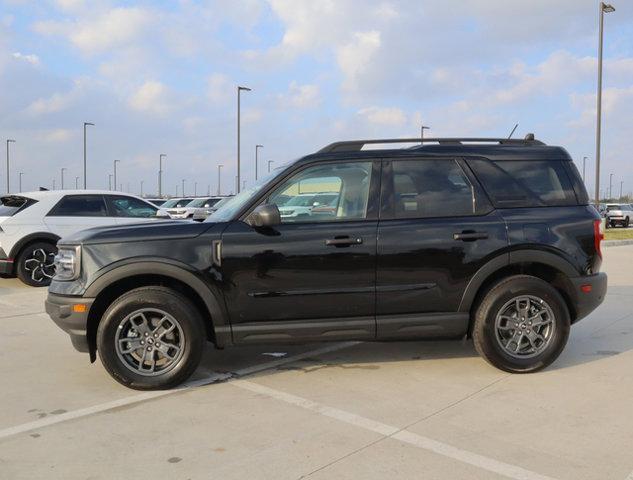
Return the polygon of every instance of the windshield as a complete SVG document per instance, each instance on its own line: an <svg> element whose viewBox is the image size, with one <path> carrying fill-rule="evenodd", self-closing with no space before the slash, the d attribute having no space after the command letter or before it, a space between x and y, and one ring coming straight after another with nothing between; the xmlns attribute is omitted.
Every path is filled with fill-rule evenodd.
<svg viewBox="0 0 633 480"><path fill-rule="evenodd" d="M186 199L171 199L167 201L161 205L161 208L183 207L189 204L192 200L193 199L189 199L185 198Z"/></svg>
<svg viewBox="0 0 633 480"><path fill-rule="evenodd" d="M216 198L197 198L199 199L195 199L187 205L187 207L194 208L206 207L210 207L214 205L219 202L220 199Z"/></svg>
<svg viewBox="0 0 633 480"><path fill-rule="evenodd" d="M205 221L215 222L219 222L231 220L241 209L269 183L276 177L281 174L286 170L286 167L280 167L259 180L254 184L241 192L235 196L225 199L227 201L212 215Z"/></svg>

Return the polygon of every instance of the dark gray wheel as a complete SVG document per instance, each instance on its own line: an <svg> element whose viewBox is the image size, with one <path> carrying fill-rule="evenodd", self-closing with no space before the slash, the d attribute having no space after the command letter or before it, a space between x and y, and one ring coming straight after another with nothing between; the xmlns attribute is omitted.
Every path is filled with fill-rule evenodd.
<svg viewBox="0 0 633 480"><path fill-rule="evenodd" d="M537 371L551 364L561 353L569 336L570 320L569 313L564 300L555 288L539 278L525 275L516 275L502 280L489 288L476 309L473 328L473 340L478 353L494 366L506 371L516 373L527 373Z"/></svg>
<svg viewBox="0 0 633 480"><path fill-rule="evenodd" d="M18 256L16 267L16 273L19 279L24 283L30 286L48 286L55 272L54 262L54 258L57 252L56 246L51 243L45 242L35 242L25 247Z"/></svg>
<svg viewBox="0 0 633 480"><path fill-rule="evenodd" d="M182 294L166 287L150 286L138 288L126 293L114 301L108 308L102 318L97 331L97 349L102 362L107 371L119 382L131 388L146 390L170 388L184 382L197 368L203 351L205 340L205 331L201 315L196 306Z"/></svg>

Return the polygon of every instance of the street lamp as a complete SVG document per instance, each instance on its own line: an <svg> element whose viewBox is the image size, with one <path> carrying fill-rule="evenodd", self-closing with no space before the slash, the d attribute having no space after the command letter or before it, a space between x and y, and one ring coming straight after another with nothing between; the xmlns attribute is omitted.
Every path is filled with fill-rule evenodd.
<svg viewBox="0 0 633 480"><path fill-rule="evenodd" d="M622 199L622 193L623 185L623 181L620 181L620 190L619 201L623 200Z"/></svg>
<svg viewBox="0 0 633 480"><path fill-rule="evenodd" d="M10 192L10 176L9 157L9 143L13 143L17 142L13 139L7 139L6 142L6 176L7 194L11 193Z"/></svg>
<svg viewBox="0 0 633 480"><path fill-rule="evenodd" d="M221 194L221 170L223 166L223 164L219 164L218 167L218 178L217 191L217 195L220 196Z"/></svg>
<svg viewBox="0 0 633 480"><path fill-rule="evenodd" d="M259 144L258 143L255 147L255 179L257 182L258 178L258 150L259 148L263 148L263 145Z"/></svg>
<svg viewBox="0 0 633 480"><path fill-rule="evenodd" d="M78 187L79 176L76 176L75 179L75 188L77 191Z"/></svg>
<svg viewBox="0 0 633 480"><path fill-rule="evenodd" d="M240 103L241 91L252 91L249 87L237 86L237 193L239 193L240 181L240 114L241 116L240 107Z"/></svg>
<svg viewBox="0 0 633 480"><path fill-rule="evenodd" d="M609 199L612 199L612 179L614 175L615 174L611 173L609 179Z"/></svg>
<svg viewBox="0 0 633 480"><path fill-rule="evenodd" d="M67 169L68 168L62 167L61 170L61 190L64 190L64 173Z"/></svg>
<svg viewBox="0 0 633 480"><path fill-rule="evenodd" d="M166 157L166 154L160 154L159 157L159 161L158 190L158 197L162 199L162 174L163 172L162 167L162 163L163 157Z"/></svg>
<svg viewBox="0 0 633 480"><path fill-rule="evenodd" d="M186 196L185 191L185 179L183 179L181 180L182 184L182 195L183 197Z"/></svg>
<svg viewBox="0 0 633 480"><path fill-rule="evenodd" d="M274 163L274 160L268 160L268 173L270 173L271 164Z"/></svg>
<svg viewBox="0 0 633 480"><path fill-rule="evenodd" d="M587 157L583 157L583 162L582 175L583 183L585 183L585 169Z"/></svg>
<svg viewBox="0 0 633 480"><path fill-rule="evenodd" d="M87 165L86 156L87 158L86 149L86 127L89 126L94 126L94 124L89 122L84 122L83 125L83 169L84 185L84 189L88 188L87 187L87 182L86 163Z"/></svg>
<svg viewBox="0 0 633 480"><path fill-rule="evenodd" d="M194 197L197 196L197 182L194 182Z"/></svg>
<svg viewBox="0 0 633 480"><path fill-rule="evenodd" d="M19 193L23 192L22 191L22 177L24 174L23 172L19 172Z"/></svg>
<svg viewBox="0 0 633 480"><path fill-rule="evenodd" d="M114 190L117 190L117 163L119 163L122 161L118 160L114 160L113 165L114 169L113 182L114 186Z"/></svg>
<svg viewBox="0 0 633 480"><path fill-rule="evenodd" d="M596 166L595 191L596 203L599 203L600 162L601 144L601 114L602 92L602 74L603 38L604 13L611 13L615 11L615 7L600 1L599 10L599 37L598 60L598 74L597 97L597 114L596 137Z"/></svg>
<svg viewBox="0 0 633 480"><path fill-rule="evenodd" d="M424 138L424 131L425 129L429 129L430 127L422 125L420 129L421 136L421 140L425 139Z"/></svg>
<svg viewBox="0 0 633 480"><path fill-rule="evenodd" d="M143 194L143 186L144 182L142 179L140 182L140 195L142 198Z"/></svg>

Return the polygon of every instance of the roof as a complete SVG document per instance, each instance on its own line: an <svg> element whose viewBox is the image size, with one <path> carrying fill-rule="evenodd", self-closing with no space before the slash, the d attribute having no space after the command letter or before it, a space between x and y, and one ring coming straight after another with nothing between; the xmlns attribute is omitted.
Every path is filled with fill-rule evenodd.
<svg viewBox="0 0 633 480"><path fill-rule="evenodd" d="M102 190L76 190L51 190L35 191L6 194L1 196L22 196L34 199L40 199L60 197L67 195L88 195L92 194L101 195L123 195L141 198L136 195L118 191Z"/></svg>

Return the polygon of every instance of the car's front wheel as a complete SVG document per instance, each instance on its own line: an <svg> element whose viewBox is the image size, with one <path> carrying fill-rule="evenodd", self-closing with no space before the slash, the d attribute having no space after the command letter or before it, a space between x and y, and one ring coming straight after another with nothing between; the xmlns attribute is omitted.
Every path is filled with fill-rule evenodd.
<svg viewBox="0 0 633 480"><path fill-rule="evenodd" d="M57 252L57 248L54 244L46 242L35 242L22 249L17 258L16 271L17 277L24 283L30 286L42 287L50 284L55 273L54 258Z"/></svg>
<svg viewBox="0 0 633 480"><path fill-rule="evenodd" d="M536 277L524 275L516 275L500 281L485 294L476 311L473 329L473 339L477 352L490 363L499 369L514 373L528 373L537 371L550 365L561 353L568 339L570 327L570 316L564 300L555 288L546 282Z"/></svg>
<svg viewBox="0 0 633 480"><path fill-rule="evenodd" d="M113 302L103 315L97 331L97 349L103 365L113 378L124 385L134 389L147 390L170 388L182 383L193 374L199 363L203 352L205 338L203 322L199 311L193 303L183 295L169 288L154 286L138 288L126 293Z"/></svg>

